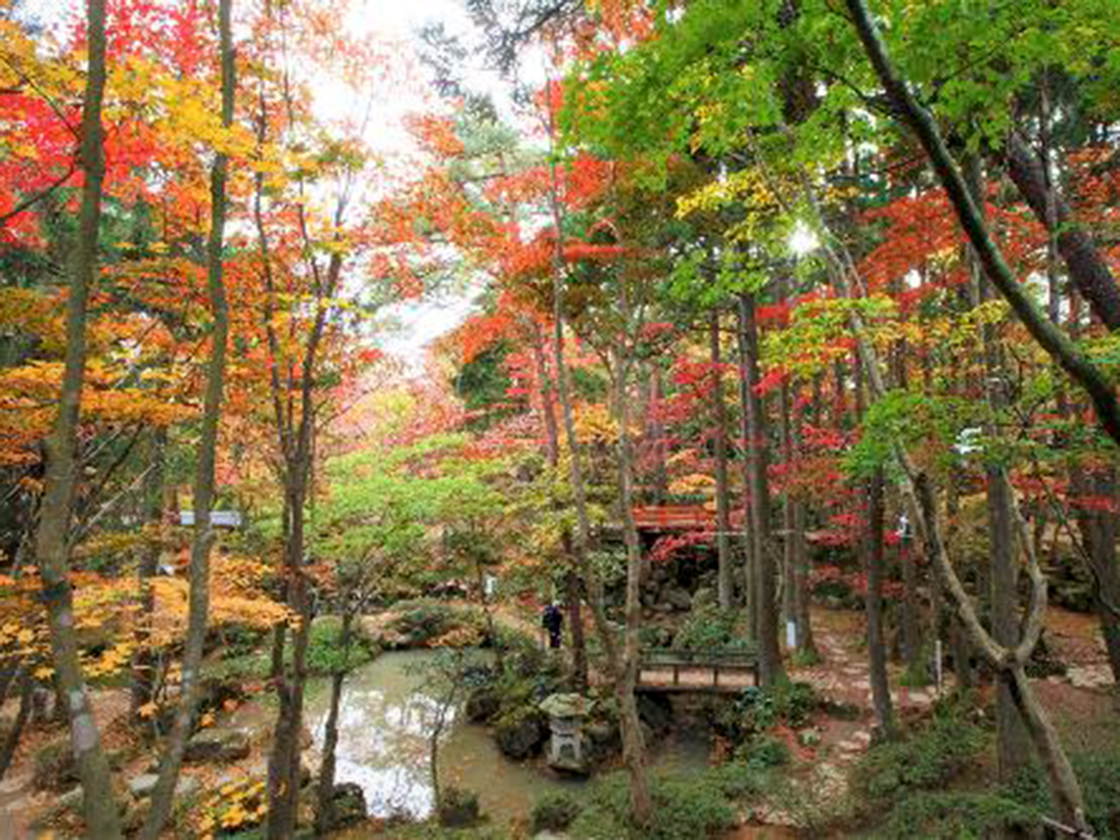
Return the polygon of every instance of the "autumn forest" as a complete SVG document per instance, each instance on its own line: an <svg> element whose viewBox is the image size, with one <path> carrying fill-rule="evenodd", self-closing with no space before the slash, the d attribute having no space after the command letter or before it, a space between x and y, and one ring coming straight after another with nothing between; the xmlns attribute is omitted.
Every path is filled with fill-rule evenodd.
<svg viewBox="0 0 1120 840"><path fill-rule="evenodd" d="M1120 4L1113 0L417 0L0 0L0 838L397 838L401 840L906 838L1120 838Z"/></svg>

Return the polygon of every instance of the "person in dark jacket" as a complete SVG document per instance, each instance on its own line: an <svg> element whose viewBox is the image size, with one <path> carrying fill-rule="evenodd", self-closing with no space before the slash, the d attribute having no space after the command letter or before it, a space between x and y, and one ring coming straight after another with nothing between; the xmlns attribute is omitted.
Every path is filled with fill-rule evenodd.
<svg viewBox="0 0 1120 840"><path fill-rule="evenodd" d="M560 649L562 641L563 613L556 603L549 603L542 612L541 625L548 635L550 649Z"/></svg>

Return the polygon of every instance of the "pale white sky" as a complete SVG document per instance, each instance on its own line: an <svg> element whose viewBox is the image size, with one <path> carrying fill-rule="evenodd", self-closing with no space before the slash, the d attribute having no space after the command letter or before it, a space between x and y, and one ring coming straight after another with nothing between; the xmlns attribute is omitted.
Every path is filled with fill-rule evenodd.
<svg viewBox="0 0 1120 840"><path fill-rule="evenodd" d="M418 44L418 31L427 24L443 23L449 33L469 36L470 24L462 0L350 0L349 26L356 37L374 34L383 41L400 43L404 55L415 57L412 44ZM399 329L377 337L377 343L386 351L403 359L407 370L418 373L427 344L460 324L470 312L471 300L477 289L453 285L438 297L392 306L384 313ZM411 158L417 153L403 123L408 114L421 111L434 100L434 93L427 89L426 70L421 69L414 82L389 86L377 98L365 139L373 150L385 157ZM355 92L325 75L316 79L312 81L319 118L360 118L356 112L366 105L355 101ZM474 54L462 70L469 87L490 93L503 113L510 111L506 86L495 71L486 69L481 54ZM61 26L70 13L82 11L82 0L22 0L22 14L52 29Z"/></svg>

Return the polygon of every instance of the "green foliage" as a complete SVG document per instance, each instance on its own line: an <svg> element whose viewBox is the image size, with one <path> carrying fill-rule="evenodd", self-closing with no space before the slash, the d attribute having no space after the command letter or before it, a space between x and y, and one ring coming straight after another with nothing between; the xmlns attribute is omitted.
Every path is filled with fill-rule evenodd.
<svg viewBox="0 0 1120 840"><path fill-rule="evenodd" d="M481 417L470 421L470 428L485 428L510 411L509 399L506 393L511 383L504 361L511 349L507 341L500 341L478 354L473 360L463 364L453 382L454 391L463 399L465 408L471 412L486 411Z"/></svg>
<svg viewBox="0 0 1120 840"><path fill-rule="evenodd" d="M306 655L306 663L309 674L316 676L325 676L340 672L348 672L369 662L377 655L377 650L359 634L352 629L348 646L343 646L341 621L331 615L316 621L312 624Z"/></svg>
<svg viewBox="0 0 1120 840"><path fill-rule="evenodd" d="M1113 747L1108 750L1098 750L1076 754L1072 760L1075 772L1082 786L1086 802L1087 816L1099 840L1120 840L1120 751Z"/></svg>
<svg viewBox="0 0 1120 840"><path fill-rule="evenodd" d="M748 767L763 770L786 765L789 761L789 750L785 741L779 738L764 735L752 739L738 747L735 752L736 761Z"/></svg>
<svg viewBox="0 0 1120 840"><path fill-rule="evenodd" d="M794 729L804 726L818 703L816 693L809 683L785 680L767 689L748 687L732 702L717 710L714 725L718 731L733 742L747 741L782 723Z"/></svg>
<svg viewBox="0 0 1120 840"><path fill-rule="evenodd" d="M596 780L591 792L589 802L570 827L569 833L580 840L620 840L624 838L647 840L695 840L732 827L736 823L737 811L732 800L739 795L755 792L758 788L752 771L737 765L729 765L725 768L653 777L651 781L651 793L655 811L649 825L638 829L629 823L629 793L625 776L619 772Z"/></svg>
<svg viewBox="0 0 1120 840"><path fill-rule="evenodd" d="M440 799L439 818L441 824L447 826L462 827L470 825L478 821L479 817L479 798L475 792L461 788L449 786L443 789Z"/></svg>
<svg viewBox="0 0 1120 840"><path fill-rule="evenodd" d="M751 642L743 635L737 632L737 625L740 614L736 611L722 610L716 605L711 605L692 611L674 638L674 647L696 650L743 650L752 648Z"/></svg>
<svg viewBox="0 0 1120 840"><path fill-rule="evenodd" d="M1039 813L1033 808L995 794L984 792L945 792L923 791L906 796L893 807L885 825L874 835L885 840L911 840L918 837L930 840L975 840L1004 837L1013 832L1013 836L1025 836L1026 832L1040 830Z"/></svg>
<svg viewBox="0 0 1120 840"><path fill-rule="evenodd" d="M582 811L582 806L574 797L566 793L554 793L545 796L534 804L530 817L530 831L535 834L544 831L560 832L566 830L576 819Z"/></svg>
<svg viewBox="0 0 1120 840"><path fill-rule="evenodd" d="M418 599L393 605L397 615L390 623L390 628L397 633L408 636L415 646L420 646L456 630L473 630L481 634L485 625L484 616L476 609L459 607L432 599Z"/></svg>
<svg viewBox="0 0 1120 840"><path fill-rule="evenodd" d="M228 657L224 657L218 661L204 662L202 671L205 678L238 684L260 681L268 677L270 670L270 659L267 653L257 650Z"/></svg>
<svg viewBox="0 0 1120 840"><path fill-rule="evenodd" d="M951 446L973 417L974 405L961 399L941 397L935 398L919 392L892 390L869 407L865 416L861 438L845 457L844 464L846 471L855 479L869 479L876 469L893 467L895 446L901 445L909 447L935 441L941 442L940 451L953 453Z"/></svg>
<svg viewBox="0 0 1120 840"><path fill-rule="evenodd" d="M1080 751L1069 755L1085 799L1087 819L1099 840L1120 840L1120 747L1114 744L1101 744L1088 751ZM1023 771L1002 793L1025 807L1042 807L1050 814L1054 809L1045 775L1040 767L1034 766Z"/></svg>
<svg viewBox="0 0 1120 840"><path fill-rule="evenodd" d="M874 746L860 762L854 776L855 786L870 805L891 802L914 791L936 789L943 786L976 760L986 742L986 735L980 728L966 720L959 705L940 708L925 727L901 739Z"/></svg>

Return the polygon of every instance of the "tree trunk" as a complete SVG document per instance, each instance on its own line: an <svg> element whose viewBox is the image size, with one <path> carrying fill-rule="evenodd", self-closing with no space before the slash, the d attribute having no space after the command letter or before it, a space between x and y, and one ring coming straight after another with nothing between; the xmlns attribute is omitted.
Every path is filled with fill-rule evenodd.
<svg viewBox="0 0 1120 840"><path fill-rule="evenodd" d="M737 315L737 331L740 416L740 434L742 439L743 525L744 531L743 600L747 619L746 623L750 640L757 643L757 625L758 603L756 581L756 563L754 545L752 506L752 432L747 407L751 400L749 363L750 355L742 301L740 298ZM816 392L819 407L819 387Z"/></svg>
<svg viewBox="0 0 1120 840"><path fill-rule="evenodd" d="M66 343L58 412L45 445L46 462L39 524L36 533L36 557L42 580L42 590L48 616L53 662L59 691L68 715L71 744L83 790L83 813L88 835L110 840L121 837L120 816L110 782L110 770L101 746L100 733L91 709L79 659L74 617L72 588L68 579L73 504L80 467L76 451L81 398L86 364L86 328L89 290L97 275L101 203L104 168L101 114L106 75L105 0L87 0L88 65L81 125L80 163L84 176L77 238L74 244L71 278L66 306Z"/></svg>
<svg viewBox="0 0 1120 840"><path fill-rule="evenodd" d="M269 762L267 787L269 803L266 831L267 840L288 840L294 835L297 818L304 685L306 681L306 656L311 620L306 577L303 571L305 536L306 479L309 465L310 448L304 443L289 470L286 481L291 521L291 532L285 553L285 565L288 578L288 606L300 621L292 631L292 654L290 666L282 663L280 673L275 681L279 707ZM310 415L301 420L301 441L310 435L302 429L313 421Z"/></svg>
<svg viewBox="0 0 1120 840"><path fill-rule="evenodd" d="M550 166L550 207L555 233L551 275L553 314L554 365L565 433L569 450L569 477L576 509L578 529L574 548L578 565L588 588L588 598L597 634L603 646L610 674L620 695L620 724L625 750L628 743L628 755L641 757L644 752L639 719L631 691L626 691L628 665L620 654L603 605L601 584L589 561L588 552L590 546L591 532L583 470L581 447L576 433L570 383L563 348L563 279L564 273L562 232L563 228L556 164L554 159ZM648 823L652 813L652 801L649 790L646 769L643 761L627 762L631 786L631 810L634 820L641 825ZM549 139L551 148L553 134L552 115L549 110Z"/></svg>
<svg viewBox="0 0 1120 840"><path fill-rule="evenodd" d="M35 681L30 666L21 667L18 683L19 687L19 703L16 716L7 730L3 742L0 746L0 779L2 779L11 764L19 744L22 733L32 709L35 686Z"/></svg>
<svg viewBox="0 0 1120 840"><path fill-rule="evenodd" d="M1093 601L1099 620L1107 654L1115 683L1120 684L1120 571L1116 554L1117 514L1108 510L1082 511L1077 519L1093 581ZM1071 483L1074 490L1115 501L1115 473L1110 467L1099 472L1087 475L1081 469Z"/></svg>
<svg viewBox="0 0 1120 840"><path fill-rule="evenodd" d="M223 280L223 255L228 157L219 151L215 156L210 179L211 221L207 253L207 278L208 296L214 322L212 334L193 498L194 524L190 564L188 623L182 667L179 705L160 765L159 778L151 799L152 804L141 834L142 840L157 840L171 810L186 743L193 729L205 640L208 627L210 555L215 535L211 525L211 516L215 495L215 473L228 335L228 311ZM232 0L219 0L219 21L222 79L222 125L227 128L232 125L236 81L231 22Z"/></svg>
<svg viewBox="0 0 1120 840"><path fill-rule="evenodd" d="M784 675L778 640L778 611L776 601L775 561L770 532L770 523L766 419L761 397L756 390L759 382L758 355L758 335L755 317L755 300L753 294L745 294L740 297L741 331L745 339L747 386L745 411L748 429L747 448L749 469L750 527L755 568L754 587L756 592L757 612L755 616L759 653L760 682L765 686L771 686Z"/></svg>
<svg viewBox="0 0 1120 840"><path fill-rule="evenodd" d="M805 539L806 513L804 501L787 491L783 500L784 557L786 604L786 620L795 623L797 650L805 660L814 661L818 658L812 631L807 544ZM793 395L787 382L783 384L781 394L783 458L788 465L793 465L799 452L800 432L800 413L793 405Z"/></svg>
<svg viewBox="0 0 1120 840"><path fill-rule="evenodd" d="M794 537L795 529L795 502L787 486L782 498L782 614L785 624L794 628L795 648L800 648L801 631L799 624L799 613L797 607L797 582L795 569L797 548ZM792 426L789 382L783 381L780 391L781 454L788 474L792 469L793 454L792 435Z"/></svg>
<svg viewBox="0 0 1120 840"><path fill-rule="evenodd" d="M586 691L589 685L586 643L581 605L581 585L578 573L573 569L565 573L565 596L568 613L573 659L573 678L575 691L581 693ZM571 557L571 534L564 533L563 540L568 556Z"/></svg>
<svg viewBox="0 0 1120 840"><path fill-rule="evenodd" d="M1120 329L1120 288L1088 232L1074 220L1069 207L1054 185L1049 183L1044 163L1017 130L1007 134L1005 152L1008 174L1040 223L1055 234L1057 248L1068 268L1070 279L1077 290L1088 302L1093 313L1112 331Z"/></svg>
<svg viewBox="0 0 1120 840"><path fill-rule="evenodd" d="M867 542L864 553L865 557L867 585L866 606L866 626L872 699L878 725L883 736L889 738L894 736L893 715L887 669L887 654L883 626L882 582L885 565L884 538L884 479L882 469L878 469L870 480L868 488L869 501L867 531Z"/></svg>
<svg viewBox="0 0 1120 840"><path fill-rule="evenodd" d="M985 465L989 545L990 624L994 641L1011 650L1019 643L1018 580L1013 528L1014 500L1003 464L990 462ZM996 694L997 750L998 773L1001 782L1010 783L1030 762L1030 741L1008 681L999 680ZM982 334L987 399L993 418L1005 409L1010 397L1005 391L1005 379L1000 349L992 325L983 325ZM978 159L971 157L965 169L965 183L972 198L983 212L983 180ZM982 301L989 296L975 252L970 252L974 301ZM988 434L996 438L999 429L989 423Z"/></svg>
<svg viewBox="0 0 1120 840"><path fill-rule="evenodd" d="M559 466L559 431L554 402L552 380L548 372L543 333L536 321L532 321L532 349L541 390L542 412L546 436L546 455L550 466L555 472ZM579 692L585 691L588 686L588 670L586 646L581 605L581 588L578 571L571 567L565 575L565 595L572 643L575 690ZM578 565L573 549L571 535L566 528L561 535L561 545L565 556L573 567Z"/></svg>
<svg viewBox="0 0 1120 840"><path fill-rule="evenodd" d="M733 605L733 571L730 541L730 523L727 450L727 413L722 390L721 352L719 331L720 323L718 310L712 312L710 327L710 359L712 366L711 397L712 431L714 442L717 517L717 530L716 539L718 562L718 602L721 610L730 610Z"/></svg>
<svg viewBox="0 0 1120 840"><path fill-rule="evenodd" d="M655 362L650 365L650 398L649 402L651 418L648 429L649 446L652 451L654 463L653 478L653 488L655 503L664 503L668 494L668 476L666 462L666 449L664 427L661 415L661 410L663 394L662 373L660 366Z"/></svg>
<svg viewBox="0 0 1120 840"><path fill-rule="evenodd" d="M137 647L137 652L133 660L133 673L131 689L130 710L135 717L140 709L153 700L155 658L149 644L151 626L155 605L151 579L156 576L163 542L163 509L166 460L167 430L163 426L153 430L151 441L151 465L145 488L146 518L148 527L155 529L151 543L146 547L138 569L139 586L141 595L140 612L134 637Z"/></svg>
<svg viewBox="0 0 1120 840"><path fill-rule="evenodd" d="M647 778L646 751L637 711L635 691L640 663L641 585L641 547L633 516L633 477L631 444L629 432L629 404L626 391L627 374L630 362L621 351L616 370L616 392L619 422L618 459L625 543L627 555L624 650L624 678L618 686L618 697L623 716L630 723L622 727L624 759L631 778L631 807L633 818L638 825L646 825L653 814Z"/></svg>
<svg viewBox="0 0 1120 840"><path fill-rule="evenodd" d="M481 560L476 557L475 567L477 584L479 589L479 595L487 627L487 633L494 650L497 670L498 675L504 674L505 666L502 641L499 637L498 630L493 614L493 609L486 590L485 572Z"/></svg>
<svg viewBox="0 0 1120 840"><path fill-rule="evenodd" d="M343 665L332 674L328 715L325 723L324 740L317 789L315 819L315 830L317 835L325 835L331 823L333 815L332 803L333 799L339 729L338 725L343 687L347 671L346 661L350 650L353 613L348 604L344 604L340 640L340 644L343 654Z"/></svg>

